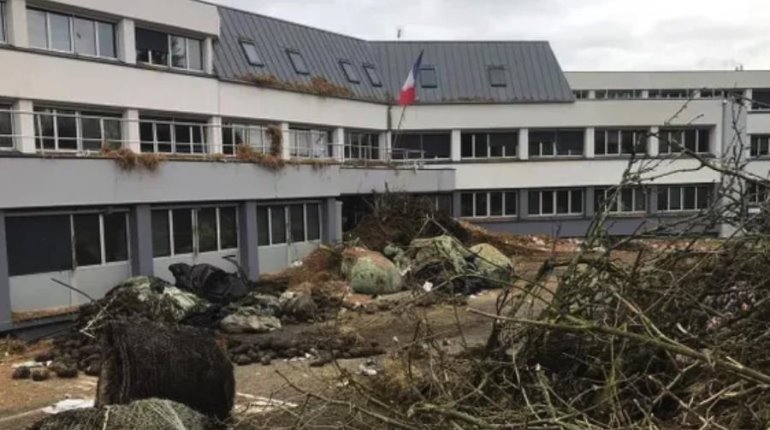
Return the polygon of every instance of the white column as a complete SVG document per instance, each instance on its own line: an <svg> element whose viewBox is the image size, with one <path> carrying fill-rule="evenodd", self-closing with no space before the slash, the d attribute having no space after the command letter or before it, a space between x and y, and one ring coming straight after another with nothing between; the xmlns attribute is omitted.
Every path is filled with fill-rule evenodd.
<svg viewBox="0 0 770 430"><path fill-rule="evenodd" d="M208 74L214 74L214 62L213 37L205 37L203 45L203 58L204 72Z"/></svg>
<svg viewBox="0 0 770 430"><path fill-rule="evenodd" d="M751 109L753 96L753 89L745 89L743 95L746 100L744 104L749 110Z"/></svg>
<svg viewBox="0 0 770 430"><path fill-rule="evenodd" d="M118 58L122 61L129 64L136 64L136 57L135 24L133 20L124 18L120 20L117 26L117 40Z"/></svg>
<svg viewBox="0 0 770 430"><path fill-rule="evenodd" d="M589 90L588 93L588 99L596 99L596 91L594 90Z"/></svg>
<svg viewBox="0 0 770 430"><path fill-rule="evenodd" d="M650 136L648 137L647 146L647 155L651 157L655 157L659 155L659 138L658 140L659 127L651 127L649 133L650 131Z"/></svg>
<svg viewBox="0 0 770 430"><path fill-rule="evenodd" d="M521 128L518 133L518 158L521 160L529 160L529 130L525 128Z"/></svg>
<svg viewBox="0 0 770 430"><path fill-rule="evenodd" d="M19 47L28 47L29 45L26 4L26 0L10 0L6 2L6 7L7 39L10 44Z"/></svg>
<svg viewBox="0 0 770 430"><path fill-rule="evenodd" d="M123 112L122 121L122 133L123 147L127 148L136 153L141 153L141 147L140 138L139 111L136 109L128 109Z"/></svg>
<svg viewBox="0 0 770 430"><path fill-rule="evenodd" d="M33 111L33 102L29 100L19 100L12 106L15 112L14 117L13 131L16 138L14 143L17 150L23 153L33 154L36 153L35 134L35 121Z"/></svg>
<svg viewBox="0 0 770 430"><path fill-rule="evenodd" d="M585 158L590 159L595 158L595 130L592 126L585 129L584 142L584 154Z"/></svg>
<svg viewBox="0 0 770 430"><path fill-rule="evenodd" d="M291 157L290 147L291 143L290 123L282 123L280 124L282 139L282 149L281 158L284 160L289 160Z"/></svg>
<svg viewBox="0 0 770 430"><path fill-rule="evenodd" d="M210 154L223 154L222 126L222 118L219 116L213 116L208 119L206 131L207 153Z"/></svg>
<svg viewBox="0 0 770 430"><path fill-rule="evenodd" d="M450 139L451 145L451 159L454 163L454 161L461 161L462 157L462 150L461 146L462 146L461 142L462 138L461 130L454 129L456 130L451 130L451 135Z"/></svg>
<svg viewBox="0 0 770 430"><path fill-rule="evenodd" d="M381 161L390 161L392 157L391 158L392 132L383 132L379 134L378 150L379 148L379 155L378 159Z"/></svg>
<svg viewBox="0 0 770 430"><path fill-rule="evenodd" d="M344 160L345 131L345 129L340 127L333 130L333 135L332 154L330 154L332 159L339 162L343 162Z"/></svg>
<svg viewBox="0 0 770 430"><path fill-rule="evenodd" d="M645 99L649 99L649 90L642 90L641 95L642 98Z"/></svg>

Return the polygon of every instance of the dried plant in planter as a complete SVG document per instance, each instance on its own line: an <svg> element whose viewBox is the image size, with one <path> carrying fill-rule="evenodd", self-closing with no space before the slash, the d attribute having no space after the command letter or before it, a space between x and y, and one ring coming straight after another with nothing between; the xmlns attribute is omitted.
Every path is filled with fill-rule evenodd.
<svg viewBox="0 0 770 430"><path fill-rule="evenodd" d="M316 95L326 97L335 97L348 98L354 96L353 92L347 87L334 83L323 77L319 76L312 77L309 83L293 81L282 81L272 74L264 75L248 74L241 77L241 79L254 85L260 87L291 91Z"/></svg>
<svg viewBox="0 0 770 430"><path fill-rule="evenodd" d="M241 144L236 146L236 159L240 161L252 163L273 170L277 170L283 168L285 165L285 161L278 156L267 154L257 151L253 147L243 144Z"/></svg>
<svg viewBox="0 0 770 430"><path fill-rule="evenodd" d="M100 152L102 157L113 159L123 171L132 171L138 168L143 168L150 171L156 171L162 162L165 161L165 157L159 154L151 153L143 153L137 154L129 148L122 147L115 149L105 145Z"/></svg>

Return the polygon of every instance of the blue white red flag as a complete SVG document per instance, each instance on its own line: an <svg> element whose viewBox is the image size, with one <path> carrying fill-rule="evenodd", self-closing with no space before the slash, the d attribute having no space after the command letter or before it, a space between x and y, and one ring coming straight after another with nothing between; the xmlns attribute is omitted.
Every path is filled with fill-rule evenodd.
<svg viewBox="0 0 770 430"><path fill-rule="evenodd" d="M399 98L399 105L403 106L407 106L415 103L417 99L417 91L416 84L420 74L422 61L424 52L421 52L409 74L401 90Z"/></svg>

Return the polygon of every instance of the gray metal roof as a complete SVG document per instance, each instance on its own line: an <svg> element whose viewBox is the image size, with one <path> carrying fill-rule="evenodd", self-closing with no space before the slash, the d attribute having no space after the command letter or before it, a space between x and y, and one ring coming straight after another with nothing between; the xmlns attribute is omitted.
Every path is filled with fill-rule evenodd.
<svg viewBox="0 0 770 430"><path fill-rule="evenodd" d="M574 101L572 92L556 58L547 42L371 42L261 15L220 6L221 26L220 39L216 42L214 61L217 74L224 80L242 80L249 75L267 76L272 75L282 82L309 82L313 76L321 76L335 84L349 88L355 98L374 100L386 103L394 100L410 69L421 51L425 51L423 64L435 66L438 79L438 88L418 88L420 103L521 103L566 102ZM310 75L296 74L287 54L289 48L301 52L310 71ZM505 87L494 87L489 83L488 66L504 66L507 79ZM254 43L264 66L253 66L248 63L240 42L245 40ZM349 83L339 62L345 60L349 61L358 72L360 83ZM364 64L375 65L384 86L376 87L370 82L363 68Z"/></svg>

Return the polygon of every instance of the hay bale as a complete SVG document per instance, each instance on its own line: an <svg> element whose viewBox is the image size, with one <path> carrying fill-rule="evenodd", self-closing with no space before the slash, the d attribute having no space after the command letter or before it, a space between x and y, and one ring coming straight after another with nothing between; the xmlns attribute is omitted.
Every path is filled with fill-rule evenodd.
<svg viewBox="0 0 770 430"><path fill-rule="evenodd" d="M152 430L215 430L224 428L213 420L181 404L166 400L154 399L136 401L126 406L108 406L101 408L91 408L69 411L47 417L32 426L29 430L131 430L135 429Z"/></svg>
<svg viewBox="0 0 770 430"><path fill-rule="evenodd" d="M224 351L210 332L195 328L169 326L147 321L116 321L108 324L102 337L103 362L97 392L97 406L125 404L141 399L160 398L176 401L208 416L213 416L223 420L229 416L234 402L235 388L233 367Z"/></svg>

